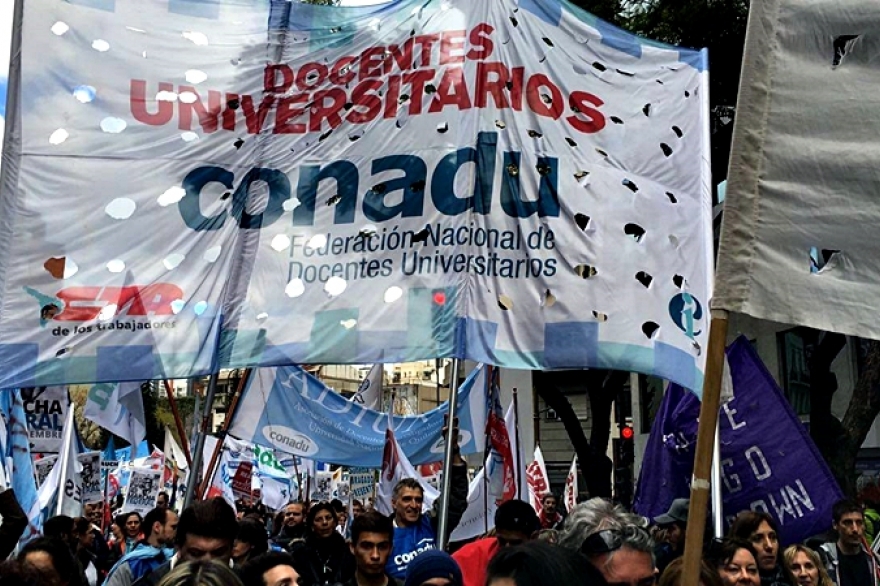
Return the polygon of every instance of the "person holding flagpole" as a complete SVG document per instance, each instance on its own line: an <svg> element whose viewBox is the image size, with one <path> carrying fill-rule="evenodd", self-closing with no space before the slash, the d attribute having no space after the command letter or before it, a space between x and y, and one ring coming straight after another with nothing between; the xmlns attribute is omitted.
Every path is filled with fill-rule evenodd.
<svg viewBox="0 0 880 586"><path fill-rule="evenodd" d="M439 498L430 512L426 514L422 512L424 497L424 489L416 478L404 478L397 483L392 491L391 504L394 529L393 549L387 565L387 572L391 577L401 580L405 578L407 568L410 562L423 552L435 549L437 544ZM466 463L461 456L457 440L453 448L450 484L451 491L448 512L448 533L452 532L458 524L467 507L468 484ZM453 432L453 437L458 438L458 434Z"/></svg>

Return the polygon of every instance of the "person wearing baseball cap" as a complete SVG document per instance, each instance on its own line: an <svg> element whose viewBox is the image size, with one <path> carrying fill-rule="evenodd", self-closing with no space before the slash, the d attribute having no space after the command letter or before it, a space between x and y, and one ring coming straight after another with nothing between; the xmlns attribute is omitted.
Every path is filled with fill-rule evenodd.
<svg viewBox="0 0 880 586"><path fill-rule="evenodd" d="M689 499L682 498L673 500L668 511L664 514L654 518L654 522L665 534L664 540L655 549L656 566L660 574L674 560L683 555L685 540L685 536L689 510Z"/></svg>
<svg viewBox="0 0 880 586"><path fill-rule="evenodd" d="M455 560L444 551L433 549L422 553L408 564L404 586L463 586L462 572Z"/></svg>
<svg viewBox="0 0 880 586"><path fill-rule="evenodd" d="M480 539L464 546L457 551L452 556L461 568L465 586L484 586L486 579L486 569L489 562L499 550L506 547L519 545L533 539L541 528L541 524L537 514L530 504L522 500L513 499L500 504L495 512L495 536Z"/></svg>

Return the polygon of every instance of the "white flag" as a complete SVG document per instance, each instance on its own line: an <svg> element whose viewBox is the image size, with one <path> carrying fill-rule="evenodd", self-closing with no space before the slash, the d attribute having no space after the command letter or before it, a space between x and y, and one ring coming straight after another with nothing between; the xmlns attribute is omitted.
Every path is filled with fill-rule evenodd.
<svg viewBox="0 0 880 586"><path fill-rule="evenodd" d="M566 478L563 497L563 503L567 511L570 512L577 503L578 487L578 477L577 456L576 454L573 458L570 470Z"/></svg>
<svg viewBox="0 0 880 586"><path fill-rule="evenodd" d="M374 410L381 410L382 403L383 381L383 376L384 370L382 364L374 364L366 376L361 383L356 393L352 396L350 400L361 404L365 407Z"/></svg>
<svg viewBox="0 0 880 586"><path fill-rule="evenodd" d="M503 466L490 455L486 460L484 468L480 470L470 483L469 487L467 508L460 521L451 535L450 541L459 541L478 537L494 527L495 512L503 492ZM522 499L526 490L525 472L525 460L517 433L513 433L517 428L516 415L511 402L504 419L506 427L510 432L511 451L514 457L514 471L517 490L515 498ZM486 484L484 476L487 469L490 477L488 498L484 499L484 495Z"/></svg>
<svg viewBox="0 0 880 586"><path fill-rule="evenodd" d="M82 502L82 481L81 474L82 466L78 460L77 444L74 417L74 409L68 409L67 419L64 425L60 460L56 467L60 472L59 490L56 511L56 515L66 515L74 518L81 516L83 511Z"/></svg>
<svg viewBox="0 0 880 586"><path fill-rule="evenodd" d="M288 504L291 499L291 483L289 479L271 474L257 469L255 474L255 478L259 479L260 485L261 502L272 511L279 510Z"/></svg>
<svg viewBox="0 0 880 586"><path fill-rule="evenodd" d="M95 385L90 389L84 411L85 417L98 425L127 440L133 446L139 445L146 436L145 416L141 391L141 382L126 382L115 384L101 384Z"/></svg>
<svg viewBox="0 0 880 586"><path fill-rule="evenodd" d="M549 483L548 476L542 453L539 446L535 446L534 459L527 469L527 480L530 503L539 515L543 509L541 500L546 493L549 492Z"/></svg>
<svg viewBox="0 0 880 586"><path fill-rule="evenodd" d="M387 515L392 514L391 500L393 489L398 482L405 478L413 478L419 481L423 489L423 511L428 511L439 496L439 491L433 487L417 472L409 461L395 438L393 431L388 427L386 431L386 440L377 498L374 507L381 513Z"/></svg>
<svg viewBox="0 0 880 586"><path fill-rule="evenodd" d="M171 433L170 429L165 428L164 449L164 453L168 464L172 463L176 466L178 470L183 471L188 469L186 455L183 450L178 444Z"/></svg>

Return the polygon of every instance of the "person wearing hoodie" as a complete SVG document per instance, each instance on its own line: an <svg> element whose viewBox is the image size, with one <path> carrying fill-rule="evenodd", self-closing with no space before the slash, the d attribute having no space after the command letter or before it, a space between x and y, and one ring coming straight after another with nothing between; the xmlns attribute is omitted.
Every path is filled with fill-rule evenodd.
<svg viewBox="0 0 880 586"><path fill-rule="evenodd" d="M356 568L355 560L344 537L337 532L338 518L335 510L330 503L321 502L309 508L306 523L306 535L304 541L294 541L291 545L291 554L300 569L300 586L321 586L348 582L354 575Z"/></svg>
<svg viewBox="0 0 880 586"><path fill-rule="evenodd" d="M130 586L136 581L168 561L175 554L172 545L175 539L178 522L178 515L171 509L160 507L156 507L145 516L142 525L144 533L144 539L124 555L114 566L110 571L105 582L105 586Z"/></svg>

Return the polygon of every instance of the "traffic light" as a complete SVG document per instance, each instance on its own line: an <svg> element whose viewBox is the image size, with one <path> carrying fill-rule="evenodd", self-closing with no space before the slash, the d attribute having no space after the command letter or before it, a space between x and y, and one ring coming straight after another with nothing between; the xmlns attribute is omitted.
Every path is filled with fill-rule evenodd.
<svg viewBox="0 0 880 586"><path fill-rule="evenodd" d="M632 427L623 423L620 427L619 458L619 466L629 466L634 464L634 431Z"/></svg>
<svg viewBox="0 0 880 586"><path fill-rule="evenodd" d="M431 289L431 321L432 335L439 355L446 355L452 351L454 344L454 337L456 321L455 300L455 288L448 287Z"/></svg>

